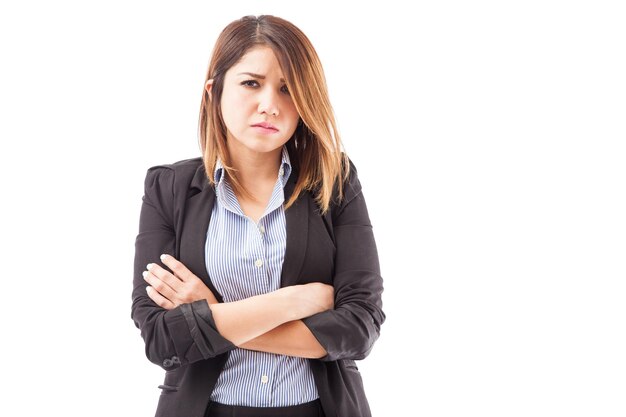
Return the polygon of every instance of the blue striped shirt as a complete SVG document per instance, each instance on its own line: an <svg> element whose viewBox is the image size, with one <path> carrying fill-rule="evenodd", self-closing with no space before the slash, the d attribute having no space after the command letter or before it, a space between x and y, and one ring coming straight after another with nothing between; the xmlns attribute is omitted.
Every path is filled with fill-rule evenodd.
<svg viewBox="0 0 626 417"><path fill-rule="evenodd" d="M218 158L214 175L217 195L207 233L205 249L206 268L213 283L227 303L274 291L280 288L280 279L286 244L286 222L284 210L284 187L291 173L291 166L287 148L283 146L281 164L278 177L267 207L258 224L244 214L225 176L222 163ZM212 401L232 405L260 407L275 407L295 405L315 400L319 397L308 359L236 348L230 351L228 359L210 397Z"/></svg>

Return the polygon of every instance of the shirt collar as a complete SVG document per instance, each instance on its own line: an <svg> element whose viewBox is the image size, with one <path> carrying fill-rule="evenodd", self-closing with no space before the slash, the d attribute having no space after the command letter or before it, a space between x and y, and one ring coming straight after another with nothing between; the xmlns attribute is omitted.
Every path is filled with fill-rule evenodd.
<svg viewBox="0 0 626 417"><path fill-rule="evenodd" d="M290 176L292 168L288 151L286 145L283 145L282 152L281 167L279 170L279 179L281 179L283 187L285 186Z"/></svg>
<svg viewBox="0 0 626 417"><path fill-rule="evenodd" d="M291 173L292 169L289 154L286 145L283 145L281 155L281 161L278 178L281 180L283 188L286 184ZM214 179L215 183L219 186L224 179L223 172L224 170L223 165L219 157L218 157L216 162L216 166L214 172Z"/></svg>

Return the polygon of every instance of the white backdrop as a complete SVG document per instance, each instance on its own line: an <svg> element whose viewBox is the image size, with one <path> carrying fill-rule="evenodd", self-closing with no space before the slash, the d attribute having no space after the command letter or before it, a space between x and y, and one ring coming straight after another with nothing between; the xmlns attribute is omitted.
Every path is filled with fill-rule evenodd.
<svg viewBox="0 0 626 417"><path fill-rule="evenodd" d="M374 416L624 416L626 412L625 258L626 101L625 14L616 1L466 1L350 3L346 2L74 1L4 2L0 8L0 135L2 146L2 320L3 391L0 412L3 416L153 416L164 371L145 358L141 338L130 317L133 258L145 172L149 166L200 156L196 133L203 78L215 39L225 25L246 14L274 14L292 21L308 35L323 61L332 99L348 154L358 168L378 245L385 286L384 303L387 320L371 356L359 363Z"/></svg>

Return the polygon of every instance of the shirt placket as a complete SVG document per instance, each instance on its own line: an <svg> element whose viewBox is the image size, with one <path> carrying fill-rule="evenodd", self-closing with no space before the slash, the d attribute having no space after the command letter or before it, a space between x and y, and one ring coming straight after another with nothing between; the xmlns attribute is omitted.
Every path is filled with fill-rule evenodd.
<svg viewBox="0 0 626 417"><path fill-rule="evenodd" d="M247 242L245 250L245 256L249 261L248 277L253 277L250 281L250 296L274 291L280 286L279 282L272 282L280 279L279 276L272 278L270 267L270 262L274 254L270 253L276 248L269 247L268 231L277 220L275 210L284 203L284 185L283 180L284 170L281 166L273 191L265 211L257 223L244 214L239 203L227 181L221 181L218 185L218 196L225 209L236 214L245 225ZM278 379L282 378L280 370L281 364L277 356L268 353L254 352L256 367L256 375L248 380L248 384L257 385L256 393L258 400L266 406L274 406L272 399Z"/></svg>
<svg viewBox="0 0 626 417"><path fill-rule="evenodd" d="M258 382L259 386L259 390L262 396L263 400L264 406L273 406L272 397L273 390L274 384L275 379L273 370L275 361L271 354L263 354L264 357L262 363L259 374L259 378Z"/></svg>
<svg viewBox="0 0 626 417"><path fill-rule="evenodd" d="M266 254L267 252L267 243L263 232L261 232L261 227L264 229L263 222L262 218L257 226L251 219L247 219L248 223L249 237L251 242L254 242L251 252L252 261L254 266L255 285L259 294L270 292L270 280Z"/></svg>

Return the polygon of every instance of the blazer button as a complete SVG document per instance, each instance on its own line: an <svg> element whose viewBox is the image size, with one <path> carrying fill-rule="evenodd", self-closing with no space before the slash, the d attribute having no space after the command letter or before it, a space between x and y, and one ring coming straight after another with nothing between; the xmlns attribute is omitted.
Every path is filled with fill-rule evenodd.
<svg viewBox="0 0 626 417"><path fill-rule="evenodd" d="M173 356L171 359L173 364L179 364L179 365L181 364L180 360L177 356Z"/></svg>
<svg viewBox="0 0 626 417"><path fill-rule="evenodd" d="M166 367L171 367L173 363L172 364L172 360L168 358L163 361L163 366Z"/></svg>

